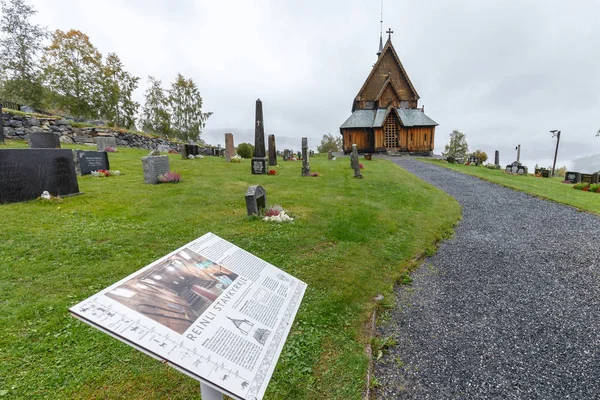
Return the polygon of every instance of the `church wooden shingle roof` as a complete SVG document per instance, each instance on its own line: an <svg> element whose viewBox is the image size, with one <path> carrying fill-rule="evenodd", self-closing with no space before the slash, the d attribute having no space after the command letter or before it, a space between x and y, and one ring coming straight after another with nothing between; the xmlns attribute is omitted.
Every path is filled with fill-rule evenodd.
<svg viewBox="0 0 600 400"><path fill-rule="evenodd" d="M385 119L392 108L387 109L367 110L355 110L350 117L342 124L340 128L371 128L383 126ZM412 109L396 108L395 111L396 111L402 125L406 127L419 126L437 126L438 124L419 109Z"/></svg>

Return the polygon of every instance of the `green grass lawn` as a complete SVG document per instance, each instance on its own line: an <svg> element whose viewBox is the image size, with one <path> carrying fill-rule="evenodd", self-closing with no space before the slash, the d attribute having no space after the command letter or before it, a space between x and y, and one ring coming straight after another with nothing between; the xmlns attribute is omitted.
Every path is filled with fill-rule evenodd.
<svg viewBox="0 0 600 400"><path fill-rule="evenodd" d="M367 321L374 306L373 297L382 292L391 303L393 286L400 275L414 264L416 258L434 250L436 241L451 234L461 209L453 199L386 160L364 161L363 180L353 179L348 157L328 162L326 156L311 157L311 167L320 177L301 177L301 162L281 162L277 176L251 176L249 159L237 165L212 156L199 160L182 160L180 155L169 155L172 170L183 174L180 184L144 185L140 158L149 152L136 149L122 149L109 155L112 169L120 170L123 175L105 178L79 177L82 194L55 201L36 200L24 203L0 205L0 398L33 399L190 399L199 397L199 383L70 316L66 309L190 241L210 231L298 277L309 286L268 389L267 399L360 399L369 362L364 350L370 339ZM248 185L260 184L266 189L268 204L280 204L296 217L296 222L278 225L247 217L244 196ZM24 143L8 142L5 147L25 147Z"/></svg>
<svg viewBox="0 0 600 400"><path fill-rule="evenodd" d="M424 158L419 159L428 162L463 173L469 174L494 183L518 190L543 198L575 207L579 209L595 213L600 215L600 194L596 193L591 193L573 189L573 185L562 183L563 178L543 178L532 175L516 175L506 174L503 169L498 170L490 169L480 166L479 167L460 164L449 164L444 161Z"/></svg>

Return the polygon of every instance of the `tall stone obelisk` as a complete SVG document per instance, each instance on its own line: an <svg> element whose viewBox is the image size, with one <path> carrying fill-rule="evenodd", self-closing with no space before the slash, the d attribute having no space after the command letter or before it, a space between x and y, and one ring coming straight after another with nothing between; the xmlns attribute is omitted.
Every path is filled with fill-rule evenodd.
<svg viewBox="0 0 600 400"><path fill-rule="evenodd" d="M252 174L267 174L267 161L265 149L264 131L263 112L262 103L260 99L257 99L256 104L255 131L255 144L254 155L251 161L251 166Z"/></svg>

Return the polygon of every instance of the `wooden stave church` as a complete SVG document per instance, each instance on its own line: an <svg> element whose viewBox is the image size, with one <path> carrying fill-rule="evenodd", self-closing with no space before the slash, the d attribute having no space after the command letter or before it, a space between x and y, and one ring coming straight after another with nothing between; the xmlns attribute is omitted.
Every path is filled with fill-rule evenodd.
<svg viewBox="0 0 600 400"><path fill-rule="evenodd" d="M359 153L390 153L407 152L413 154L429 155L433 153L435 137L435 128L438 124L424 113L424 107L418 108L419 96L403 66L392 44L390 31L390 35L384 47L381 38L377 61L354 100L352 108L352 114L340 127L340 132L343 138L343 149L346 154L352 151L352 144L356 144Z"/></svg>

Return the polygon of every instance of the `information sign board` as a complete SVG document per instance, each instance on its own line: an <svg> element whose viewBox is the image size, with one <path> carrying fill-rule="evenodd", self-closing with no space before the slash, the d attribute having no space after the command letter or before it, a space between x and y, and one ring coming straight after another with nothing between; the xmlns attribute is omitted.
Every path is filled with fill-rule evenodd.
<svg viewBox="0 0 600 400"><path fill-rule="evenodd" d="M186 374L236 399L262 399L306 289L306 284L272 265L211 233L207 233L76 305L69 309L72 314L83 321L144 352L171 365Z"/></svg>

